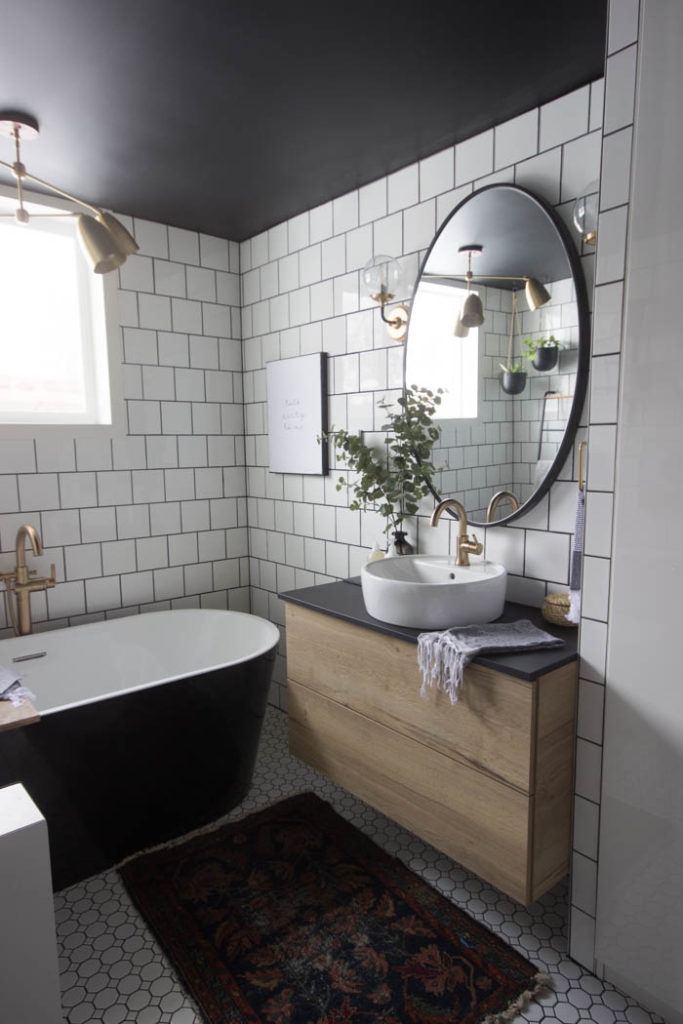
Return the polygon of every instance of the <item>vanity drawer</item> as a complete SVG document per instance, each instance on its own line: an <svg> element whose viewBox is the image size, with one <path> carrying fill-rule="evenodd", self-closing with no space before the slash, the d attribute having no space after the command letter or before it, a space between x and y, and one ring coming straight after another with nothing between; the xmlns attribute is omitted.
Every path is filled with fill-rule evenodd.
<svg viewBox="0 0 683 1024"><path fill-rule="evenodd" d="M529 861L531 798L465 763L452 758L340 704L292 680L289 684L289 714L290 752L519 901L530 902Z"/></svg>
<svg viewBox="0 0 683 1024"><path fill-rule="evenodd" d="M536 705L534 683L473 665L468 667L458 704L454 707L445 693L429 689L426 701L420 697L421 676L417 666L417 645L288 603L286 611L288 678L455 760L483 770L526 793L533 793L532 779Z"/></svg>

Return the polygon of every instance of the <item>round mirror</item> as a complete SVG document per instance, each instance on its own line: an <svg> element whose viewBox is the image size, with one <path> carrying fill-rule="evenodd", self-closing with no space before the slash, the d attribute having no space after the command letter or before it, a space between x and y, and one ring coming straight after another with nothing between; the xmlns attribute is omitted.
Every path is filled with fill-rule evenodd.
<svg viewBox="0 0 683 1024"><path fill-rule="evenodd" d="M475 192L455 208L439 230L423 262L412 301L404 367L404 384L445 390L437 415L442 434L432 457L437 470L431 485L436 499L455 497L463 504L473 525L508 522L532 508L548 490L569 453L584 402L589 364L589 324L586 285L570 233L553 209L523 188L495 184Z"/></svg>

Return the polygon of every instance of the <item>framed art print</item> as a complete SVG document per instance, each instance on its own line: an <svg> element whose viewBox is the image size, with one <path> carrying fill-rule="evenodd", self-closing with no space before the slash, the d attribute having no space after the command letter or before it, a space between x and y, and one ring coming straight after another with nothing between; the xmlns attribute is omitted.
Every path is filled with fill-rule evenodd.
<svg viewBox="0 0 683 1024"><path fill-rule="evenodd" d="M327 354L321 352L278 360L267 363L267 394L269 466L271 472L323 475L327 473L327 445L316 440L326 431Z"/></svg>

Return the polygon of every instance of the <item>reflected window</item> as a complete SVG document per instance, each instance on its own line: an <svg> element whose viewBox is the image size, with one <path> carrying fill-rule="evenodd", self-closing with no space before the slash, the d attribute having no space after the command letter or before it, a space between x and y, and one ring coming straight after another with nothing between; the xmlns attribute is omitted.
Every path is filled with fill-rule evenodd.
<svg viewBox="0 0 683 1024"><path fill-rule="evenodd" d="M410 318L411 337L417 339L429 339L429 344L408 346L406 357L406 382L435 390L439 387L443 388L442 402L434 416L436 420L474 418L478 416L479 386L478 360L479 348L478 328L470 328L466 339L454 336L455 322L467 293L463 288L423 280L414 298Z"/></svg>

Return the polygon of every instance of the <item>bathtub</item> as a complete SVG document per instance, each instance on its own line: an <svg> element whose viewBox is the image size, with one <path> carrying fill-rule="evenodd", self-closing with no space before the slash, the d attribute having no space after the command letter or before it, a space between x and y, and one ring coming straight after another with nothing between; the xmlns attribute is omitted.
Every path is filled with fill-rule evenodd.
<svg viewBox="0 0 683 1024"><path fill-rule="evenodd" d="M115 864L129 854L201 826L226 813L243 799L250 785L279 634L272 623L247 613L207 610L159 611L0 641L0 665L21 671L42 718L35 724L0 734L0 787L21 781L48 822L54 889L60 889ZM43 652L44 656L16 663L13 659Z"/></svg>

